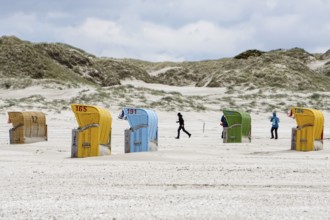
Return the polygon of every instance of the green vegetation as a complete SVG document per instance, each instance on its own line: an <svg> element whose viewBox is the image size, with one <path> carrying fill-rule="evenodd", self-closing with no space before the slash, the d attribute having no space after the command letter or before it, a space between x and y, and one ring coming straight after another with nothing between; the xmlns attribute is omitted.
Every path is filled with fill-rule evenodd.
<svg viewBox="0 0 330 220"><path fill-rule="evenodd" d="M79 49L68 45L59 43L51 44L42 43L36 44L21 40L15 37L10 37L4 36L0 38L0 78L4 79L8 78L37 80L46 79L52 79L55 83L68 82L72 84L83 84L107 86L116 85L120 85L120 79L129 78L133 78L142 80L149 82L151 78L146 71L140 68L123 61L103 58L98 58ZM0 86L9 88L8 83ZM23 86L17 86L14 88L20 88Z"/></svg>
<svg viewBox="0 0 330 220"><path fill-rule="evenodd" d="M98 58L78 48L60 43L33 43L13 37L3 36L0 40L0 89L7 90L23 89L28 87L35 86L60 90L89 86L94 91L82 90L78 96L67 100L48 100L44 97L36 95L19 100L13 99L0 99L0 109L16 106L24 107L39 105L48 108L47 106L53 106L57 112L68 109L69 103L76 102L107 106L114 105L121 107L132 105L148 108L154 108L166 111L181 110L191 110L196 111L215 110L210 107L219 104L223 108L238 108L248 111L268 111L275 109L286 111L290 106L294 105L324 109L329 109L330 75L330 50L323 54L311 54L300 48L295 48L288 50L275 50L267 52L255 50L249 50L241 53L233 58L195 62L151 62L133 59ZM225 88L222 97L195 96L185 96L178 92L168 92L136 87L132 85L120 86L120 80L135 79L150 83L156 83L177 86L187 86ZM312 61L323 61L324 65L315 69L308 67Z"/></svg>
<svg viewBox="0 0 330 220"><path fill-rule="evenodd" d="M44 43L33 43L21 40L15 37L2 36L0 40L0 78L5 79L9 78L30 80L51 79L56 83L67 82L74 84L85 84L107 86L120 85L120 80L127 79L136 79L151 83L158 83L179 86L185 86L189 85L198 86L218 87L245 86L252 90L258 88L269 88L284 89L292 91L330 91L329 79L330 75L329 64L312 71L308 66L308 62L327 58L327 55L313 55L300 48L294 48L290 50L277 50L266 52L255 50L248 50L232 58L194 62L159 62L159 63L130 59L98 58L80 49L61 43L48 44ZM1 82L1 88L20 88L24 86L12 86L11 82ZM147 73L158 72L158 74L152 76ZM33 84L24 83L26 87Z"/></svg>

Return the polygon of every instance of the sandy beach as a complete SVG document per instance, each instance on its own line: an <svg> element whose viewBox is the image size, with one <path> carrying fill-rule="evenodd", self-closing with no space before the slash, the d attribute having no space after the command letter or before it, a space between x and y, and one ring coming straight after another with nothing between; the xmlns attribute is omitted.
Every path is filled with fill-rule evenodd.
<svg viewBox="0 0 330 220"><path fill-rule="evenodd" d="M221 138L222 129L219 125L220 112L182 112L186 125L186 129L193 134L190 139L183 133L180 140L175 139L177 124L176 112L165 112L157 111L159 119L159 150L155 152L124 154L124 129L128 128L128 122L117 119L118 109L109 109L113 116L112 155L79 159L70 159L71 145L71 130L77 126L73 113L69 111L58 114L46 112L49 131L49 141L22 145L9 145L8 131L11 125L7 123L8 118L6 114L0 114L0 168L0 219L7 219L325 219L330 217L329 206L330 196L329 147L330 143L327 138L324 142L324 150L311 152L290 151L291 127L295 126L295 120L287 117L285 113L278 113L281 120L278 140L270 140L270 114L252 114L252 142L240 144L223 144ZM329 113L325 112L325 138L330 137Z"/></svg>

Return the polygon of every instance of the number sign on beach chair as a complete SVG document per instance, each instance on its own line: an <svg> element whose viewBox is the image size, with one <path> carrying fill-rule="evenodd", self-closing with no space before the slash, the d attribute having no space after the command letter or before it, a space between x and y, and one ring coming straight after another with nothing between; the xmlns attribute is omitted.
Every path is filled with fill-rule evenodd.
<svg viewBox="0 0 330 220"><path fill-rule="evenodd" d="M9 118L8 123L12 123L13 127L9 131L10 140L10 144L15 144L32 143L42 141L47 141L48 138L46 120L45 114L41 112L8 112Z"/></svg>
<svg viewBox="0 0 330 220"><path fill-rule="evenodd" d="M77 158L85 157L105 155L111 154L111 138L112 120L111 115L109 111L103 108L97 106L76 104L72 104L71 107L74 113L79 126L77 129L72 129L72 142L71 157L79 157Z"/></svg>
<svg viewBox="0 0 330 220"><path fill-rule="evenodd" d="M297 123L297 127L292 128L292 136L291 149L299 151L306 151L323 150L323 140L324 118L322 111L306 108L291 107L290 116L295 118Z"/></svg>

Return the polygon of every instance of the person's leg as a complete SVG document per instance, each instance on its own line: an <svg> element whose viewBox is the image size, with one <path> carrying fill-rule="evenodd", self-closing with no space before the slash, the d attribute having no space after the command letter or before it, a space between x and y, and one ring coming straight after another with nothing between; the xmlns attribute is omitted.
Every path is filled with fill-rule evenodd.
<svg viewBox="0 0 330 220"><path fill-rule="evenodd" d="M271 130L271 139L275 138L274 137L274 134L273 133L275 128L272 127Z"/></svg>
<svg viewBox="0 0 330 220"><path fill-rule="evenodd" d="M182 129L190 138L191 135L188 131L187 132L183 126Z"/></svg>
<svg viewBox="0 0 330 220"><path fill-rule="evenodd" d="M275 139L278 139L278 128L275 128Z"/></svg>
<svg viewBox="0 0 330 220"><path fill-rule="evenodd" d="M177 131L177 137L175 138L179 139L180 137L180 133L181 127L180 125Z"/></svg>
<svg viewBox="0 0 330 220"><path fill-rule="evenodd" d="M225 129L227 129L227 127L223 127L221 138L224 139L225 138L224 133L225 135Z"/></svg>

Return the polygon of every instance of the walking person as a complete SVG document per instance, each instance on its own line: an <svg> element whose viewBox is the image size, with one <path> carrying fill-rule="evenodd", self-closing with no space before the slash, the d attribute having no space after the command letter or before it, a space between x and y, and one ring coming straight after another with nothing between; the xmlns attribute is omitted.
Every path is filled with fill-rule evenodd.
<svg viewBox="0 0 330 220"><path fill-rule="evenodd" d="M224 115L222 115L220 124L223 128L228 127L228 123ZM223 140L224 136L224 131L222 131L221 139L222 138Z"/></svg>
<svg viewBox="0 0 330 220"><path fill-rule="evenodd" d="M272 122L271 133L271 139L274 139L274 132L275 134L275 139L278 139L278 132L279 124L280 120L279 119L276 115L276 113L274 110L273 115L270 120L271 124Z"/></svg>
<svg viewBox="0 0 330 220"><path fill-rule="evenodd" d="M179 123L178 133L176 139L179 139L180 137L180 130L183 130L189 137L190 139L191 135L188 131L185 130L184 125L184 121L181 113L176 114L178 115L179 119L176 123Z"/></svg>

